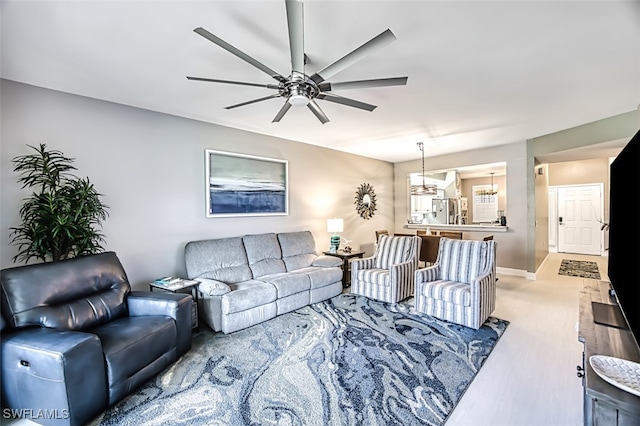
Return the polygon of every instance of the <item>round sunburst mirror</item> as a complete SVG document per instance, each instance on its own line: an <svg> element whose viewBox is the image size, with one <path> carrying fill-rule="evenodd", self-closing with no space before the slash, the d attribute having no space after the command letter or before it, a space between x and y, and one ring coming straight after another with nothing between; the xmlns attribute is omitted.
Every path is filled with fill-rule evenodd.
<svg viewBox="0 0 640 426"><path fill-rule="evenodd" d="M374 189L371 185L367 183L361 184L356 192L356 195L354 203L356 206L356 210L361 217L366 220L370 219L374 214L376 210L376 197Z"/></svg>

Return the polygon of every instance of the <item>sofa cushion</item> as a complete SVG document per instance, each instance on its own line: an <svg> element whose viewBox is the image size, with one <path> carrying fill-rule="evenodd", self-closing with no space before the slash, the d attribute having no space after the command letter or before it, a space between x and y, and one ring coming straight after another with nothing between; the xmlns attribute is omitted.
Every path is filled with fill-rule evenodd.
<svg viewBox="0 0 640 426"><path fill-rule="evenodd" d="M281 298L305 291L308 291L311 287L310 280L307 275L294 273L281 273L277 274L273 274L261 277L260 279L270 283L277 289L277 297Z"/></svg>
<svg viewBox="0 0 640 426"><path fill-rule="evenodd" d="M221 305L222 314L236 313L275 301L277 298L277 289L271 284L263 281L251 279L247 281L232 284L228 284L232 291L222 296Z"/></svg>
<svg viewBox="0 0 640 426"><path fill-rule="evenodd" d="M310 283L310 288L314 289L326 286L338 282L342 282L343 273L342 269L338 267L313 267L313 266L293 271L292 274L297 275L301 275L303 274L309 277Z"/></svg>
<svg viewBox="0 0 640 426"><path fill-rule="evenodd" d="M441 266L440 274L440 278L444 280L455 281L465 283L470 283L473 278L479 276L481 272L486 269L488 260L487 244L483 241L475 240L460 240L441 238L440 243L438 262Z"/></svg>
<svg viewBox="0 0 640 426"><path fill-rule="evenodd" d="M238 237L229 238L195 241L189 242L185 247L185 260L187 273L190 279L201 278L209 278L228 283L232 283L246 281L252 279L252 273L249 265L242 238Z"/></svg>
<svg viewBox="0 0 640 426"><path fill-rule="evenodd" d="M287 271L291 271L310 266L317 257L315 243L313 236L310 231L298 231L300 232L279 233L278 238L282 251L282 255Z"/></svg>
<svg viewBox="0 0 640 426"><path fill-rule="evenodd" d="M366 269L358 270L356 276L356 280L381 286L389 287L391 284L390 277L390 273L389 269L372 269Z"/></svg>
<svg viewBox="0 0 640 426"><path fill-rule="evenodd" d="M34 325L67 330L84 330L127 315L125 300L130 290L128 279L122 265L114 252L106 252L98 254L78 257L62 261L8 268L1 271L0 279L2 283L2 311L12 326L17 328Z"/></svg>
<svg viewBox="0 0 640 426"><path fill-rule="evenodd" d="M382 235L378 243L378 248L375 257L376 261L375 268L382 269L388 269L393 265L406 262L411 259L414 245L413 241L413 237L406 237Z"/></svg>
<svg viewBox="0 0 640 426"><path fill-rule="evenodd" d="M259 278L266 275L286 272L284 261L282 259L282 251L277 237L275 233L266 233L268 234L250 235L246 235L242 237L247 255L248 261L254 278Z"/></svg>
<svg viewBox="0 0 640 426"><path fill-rule="evenodd" d="M471 298L471 288L469 284L465 283L443 280L438 280L425 285L418 286L422 289L422 296L464 306L470 306Z"/></svg>

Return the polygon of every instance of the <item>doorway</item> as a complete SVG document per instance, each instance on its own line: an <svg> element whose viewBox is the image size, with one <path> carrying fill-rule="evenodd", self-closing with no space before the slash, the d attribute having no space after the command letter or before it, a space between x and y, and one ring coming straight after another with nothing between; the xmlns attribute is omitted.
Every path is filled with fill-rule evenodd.
<svg viewBox="0 0 640 426"><path fill-rule="evenodd" d="M557 251L563 253L569 253L595 255L602 255L604 239L599 218L603 218L603 183L595 184L568 186L556 186L557 196L557 219L555 223L557 235Z"/></svg>

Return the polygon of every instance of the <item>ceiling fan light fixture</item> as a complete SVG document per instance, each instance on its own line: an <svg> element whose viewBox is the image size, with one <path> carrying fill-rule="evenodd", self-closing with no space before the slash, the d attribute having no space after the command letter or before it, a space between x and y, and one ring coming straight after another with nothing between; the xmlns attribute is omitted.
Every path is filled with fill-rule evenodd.
<svg viewBox="0 0 640 426"><path fill-rule="evenodd" d="M309 104L309 98L306 96L299 94L294 94L289 97L288 102L293 106L305 106Z"/></svg>
<svg viewBox="0 0 640 426"><path fill-rule="evenodd" d="M397 38L389 28L310 77L304 72L307 61L304 44L304 17L302 0L286 0L285 4L291 62L291 74L286 77L201 27L194 28L194 32L276 80L278 84L265 84L187 76L191 80L265 88L277 90L277 94L256 99L225 107L226 110L280 97L286 100L272 122L279 122L291 106L302 107L307 106L323 125L330 121L317 103L316 99L335 103L371 112L377 106L329 93L335 89L351 89L402 85L406 85L408 77L382 78L334 83L335 87L327 80L343 70L351 66L366 56L380 49Z"/></svg>

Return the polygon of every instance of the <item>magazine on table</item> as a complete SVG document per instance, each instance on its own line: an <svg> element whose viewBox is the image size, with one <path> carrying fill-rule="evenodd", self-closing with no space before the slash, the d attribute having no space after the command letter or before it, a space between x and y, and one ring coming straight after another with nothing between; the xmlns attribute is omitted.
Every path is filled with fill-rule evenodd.
<svg viewBox="0 0 640 426"><path fill-rule="evenodd" d="M197 283L197 281L185 279L171 276L167 276L154 280L154 285L164 287L168 289L173 290L179 289L187 286L192 285Z"/></svg>

